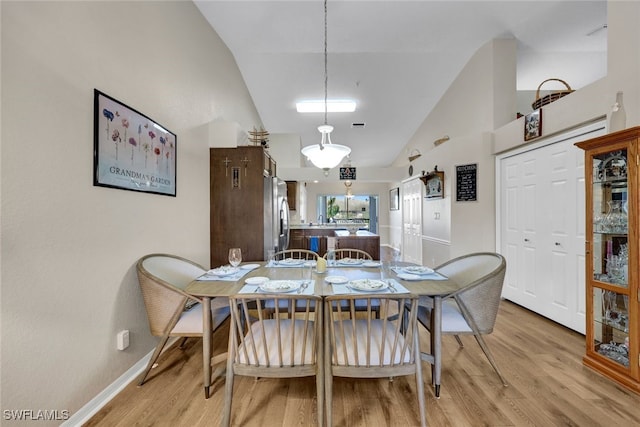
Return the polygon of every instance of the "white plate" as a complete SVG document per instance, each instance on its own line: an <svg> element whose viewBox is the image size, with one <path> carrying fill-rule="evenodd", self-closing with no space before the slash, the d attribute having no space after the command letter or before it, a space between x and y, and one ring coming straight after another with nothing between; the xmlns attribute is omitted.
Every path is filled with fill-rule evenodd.
<svg viewBox="0 0 640 427"><path fill-rule="evenodd" d="M285 280L270 280L265 282L260 285L260 289L265 292L272 293L284 293L291 292L296 290L300 287L300 283L295 281Z"/></svg>
<svg viewBox="0 0 640 427"><path fill-rule="evenodd" d="M239 269L235 267L226 266L222 266L208 271L207 274L222 277L232 275L238 272L240 270Z"/></svg>
<svg viewBox="0 0 640 427"><path fill-rule="evenodd" d="M403 271L410 274L421 275L425 275L430 274L434 272L434 270L428 267L418 266L409 266L401 268Z"/></svg>
<svg viewBox="0 0 640 427"><path fill-rule="evenodd" d="M363 265L365 267L380 267L381 265L381 263L376 261L366 261L368 262L364 262Z"/></svg>
<svg viewBox="0 0 640 427"><path fill-rule="evenodd" d="M298 265L302 264L307 260L302 259L298 259L289 258L278 261L277 262L277 263L283 265L287 265L291 266L294 265Z"/></svg>
<svg viewBox="0 0 640 427"><path fill-rule="evenodd" d="M356 279L358 280L353 280L348 283L348 286L353 289L358 291L371 292L383 291L383 290L387 289L388 285L387 283L380 280L368 279Z"/></svg>
<svg viewBox="0 0 640 427"><path fill-rule="evenodd" d="M256 276L254 277L250 277L245 280L245 283L249 285L259 285L269 280L269 278L268 277L260 276Z"/></svg>
<svg viewBox="0 0 640 427"><path fill-rule="evenodd" d="M348 278L343 276L327 276L325 279L328 283L337 284L347 283L348 282Z"/></svg>
<svg viewBox="0 0 640 427"><path fill-rule="evenodd" d="M260 264L245 264L240 266L241 269L250 270L260 267Z"/></svg>
<svg viewBox="0 0 640 427"><path fill-rule="evenodd" d="M343 258L337 261L337 263L341 265L359 265L363 263L365 261L361 259L345 258Z"/></svg>

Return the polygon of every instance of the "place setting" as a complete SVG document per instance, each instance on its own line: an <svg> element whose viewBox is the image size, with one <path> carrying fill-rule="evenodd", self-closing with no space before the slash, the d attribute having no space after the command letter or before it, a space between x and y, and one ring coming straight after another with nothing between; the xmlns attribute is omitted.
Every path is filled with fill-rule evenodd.
<svg viewBox="0 0 640 427"><path fill-rule="evenodd" d="M256 276L245 279L245 284L239 292L240 294L255 293L270 293L277 294L292 293L304 295L314 295L314 281L306 279L296 280L272 280L267 277L260 276Z"/></svg>
<svg viewBox="0 0 640 427"><path fill-rule="evenodd" d="M293 258L287 258L280 260L273 260L269 261L266 267L306 267L311 266L315 267L317 261L303 259Z"/></svg>
<svg viewBox="0 0 640 427"><path fill-rule="evenodd" d="M242 259L241 248L231 248L229 251L229 260L230 264L222 266L209 270L198 278L199 281L236 281L240 279L249 272L261 266L256 263L251 263L240 265Z"/></svg>
<svg viewBox="0 0 640 427"><path fill-rule="evenodd" d="M447 278L428 267L424 266L397 266L391 268L397 275L399 279L410 281L433 280L447 280Z"/></svg>
<svg viewBox="0 0 640 427"><path fill-rule="evenodd" d="M332 284L333 295L342 294L373 293L410 293L408 289L407 289L394 279L357 279L349 280L345 277L341 276L328 276L325 280Z"/></svg>

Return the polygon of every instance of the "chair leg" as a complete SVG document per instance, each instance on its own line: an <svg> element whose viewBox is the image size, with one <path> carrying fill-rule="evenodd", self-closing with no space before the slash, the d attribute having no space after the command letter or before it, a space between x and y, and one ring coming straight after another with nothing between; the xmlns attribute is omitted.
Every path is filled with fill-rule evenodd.
<svg viewBox="0 0 640 427"><path fill-rule="evenodd" d="M316 378L316 389L318 426L323 427L324 423L325 400L324 379L324 370L318 367Z"/></svg>
<svg viewBox="0 0 640 427"><path fill-rule="evenodd" d="M416 390L418 394L418 399L420 418L421 426L425 427L427 425L426 420L426 406L424 394L424 387L421 362L419 342L417 327L414 333L414 340L416 367Z"/></svg>
<svg viewBox="0 0 640 427"><path fill-rule="evenodd" d="M330 369L325 369L325 381L324 379L325 397L326 409L325 413L326 419L326 425L330 427L332 426L332 400L333 378Z"/></svg>
<svg viewBox="0 0 640 427"><path fill-rule="evenodd" d="M143 385L146 380L146 378L161 353L162 350L166 344L170 336L163 336L158 344L155 349L145 369L138 384L139 386Z"/></svg>
<svg viewBox="0 0 640 427"><path fill-rule="evenodd" d="M188 337L184 337L181 341L181 342L179 346L180 349L184 349L185 344L186 344Z"/></svg>
<svg viewBox="0 0 640 427"><path fill-rule="evenodd" d="M502 382L504 387L509 385L499 369L487 345L481 335L473 335L481 348L492 366Z"/></svg>
<svg viewBox="0 0 640 427"><path fill-rule="evenodd" d="M459 347L461 348L465 347L464 346L459 336L458 335L454 335L455 338L458 343Z"/></svg>
<svg viewBox="0 0 640 427"><path fill-rule="evenodd" d="M333 376L331 363L332 359L331 351L331 341L329 337L329 331L331 319L331 316L329 312L332 308L327 304L325 307L325 312L323 320L324 330L324 347L323 351L324 379L325 403L326 407L325 414L326 422L326 426L332 427L332 402Z"/></svg>
<svg viewBox="0 0 640 427"><path fill-rule="evenodd" d="M233 392L234 379L233 364L233 359L234 355L230 351L227 361L227 369L225 385L225 400L223 412L223 418L220 426L227 426L227 427L231 425L231 415Z"/></svg>

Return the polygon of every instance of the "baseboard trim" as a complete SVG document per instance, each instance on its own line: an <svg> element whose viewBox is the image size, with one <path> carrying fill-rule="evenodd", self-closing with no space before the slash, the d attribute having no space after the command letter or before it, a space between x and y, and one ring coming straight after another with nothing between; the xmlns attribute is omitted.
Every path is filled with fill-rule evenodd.
<svg viewBox="0 0 640 427"><path fill-rule="evenodd" d="M153 353L153 349L101 392L76 412L67 420L60 427L72 427L81 426L88 421L101 409L105 406L120 392L127 386L141 375L146 367ZM168 341L163 350L163 352L171 347L173 343L179 339L175 337Z"/></svg>

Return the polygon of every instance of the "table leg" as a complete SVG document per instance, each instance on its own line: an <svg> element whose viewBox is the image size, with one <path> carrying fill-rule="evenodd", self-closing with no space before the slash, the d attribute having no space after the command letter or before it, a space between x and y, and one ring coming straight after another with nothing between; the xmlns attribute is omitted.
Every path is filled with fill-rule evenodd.
<svg viewBox="0 0 640 427"><path fill-rule="evenodd" d="M436 399L440 397L441 366L442 364L441 354L442 318L442 296L434 296L433 323L431 330L433 341L433 346L432 350L434 359L434 373L433 377L435 389L435 393Z"/></svg>
<svg viewBox="0 0 640 427"><path fill-rule="evenodd" d="M212 331L211 302L211 297L203 297L203 335L202 339L203 345L203 369L204 377L203 382L205 395L205 399L209 399L209 394L211 382L211 353Z"/></svg>

